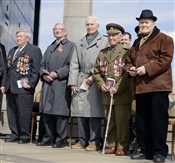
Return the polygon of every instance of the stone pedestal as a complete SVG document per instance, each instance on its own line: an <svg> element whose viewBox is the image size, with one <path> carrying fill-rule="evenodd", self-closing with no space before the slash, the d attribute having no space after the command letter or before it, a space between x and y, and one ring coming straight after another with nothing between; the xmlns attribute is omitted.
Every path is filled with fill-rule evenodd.
<svg viewBox="0 0 175 163"><path fill-rule="evenodd" d="M64 19L63 17L64 23L68 31L68 39L69 39L74 42L76 42L82 38L82 36L86 34L85 21L86 17L92 15L92 0L81 1L71 0L65 0L64 3Z"/></svg>

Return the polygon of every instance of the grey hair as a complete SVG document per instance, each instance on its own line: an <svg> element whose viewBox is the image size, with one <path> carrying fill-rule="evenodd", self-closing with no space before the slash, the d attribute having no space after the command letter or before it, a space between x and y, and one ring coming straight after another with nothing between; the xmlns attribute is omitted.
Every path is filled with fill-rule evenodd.
<svg viewBox="0 0 175 163"><path fill-rule="evenodd" d="M88 16L86 19L85 24L87 24L87 22L89 19L93 19L94 20L96 24L100 25L99 19L97 17L93 16Z"/></svg>
<svg viewBox="0 0 175 163"><path fill-rule="evenodd" d="M21 33L19 32L24 32L26 36L30 39L31 37L31 33L27 30L22 28L18 28L20 29L17 29L16 34Z"/></svg>
<svg viewBox="0 0 175 163"><path fill-rule="evenodd" d="M56 23L54 26L53 30L55 27L55 26L60 25L62 25L63 26L64 36L67 37L68 33L67 29L66 29L64 24L60 23Z"/></svg>

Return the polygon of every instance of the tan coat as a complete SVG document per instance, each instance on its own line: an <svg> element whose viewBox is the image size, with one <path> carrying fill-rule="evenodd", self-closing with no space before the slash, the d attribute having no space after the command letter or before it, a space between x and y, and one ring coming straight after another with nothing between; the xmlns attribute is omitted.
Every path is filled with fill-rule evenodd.
<svg viewBox="0 0 175 163"><path fill-rule="evenodd" d="M147 72L145 75L141 76L136 76L135 80L136 88L136 94L137 94L162 91L167 91L171 92L172 90L172 74L171 63L173 58L174 46L173 39L170 37L160 32L160 31L156 26L150 36L139 49L139 43L141 38L138 38L134 43L127 59L127 67L129 68L134 65L137 69L137 67L144 66Z"/></svg>
<svg viewBox="0 0 175 163"><path fill-rule="evenodd" d="M69 74L69 80L68 85L76 85L78 88L78 93L72 95L71 110L71 116L80 117L104 117L104 112L102 108L101 95L101 94L98 90L97 86L95 82L91 85L87 91L80 89L80 87L84 79L87 78L92 75L94 71L94 67L99 51L104 48L108 46L108 41L106 37L105 37L100 34L98 34L96 38L88 45L87 40L86 42L86 37L83 37L79 43L77 43L76 47L73 54L70 65Z"/></svg>

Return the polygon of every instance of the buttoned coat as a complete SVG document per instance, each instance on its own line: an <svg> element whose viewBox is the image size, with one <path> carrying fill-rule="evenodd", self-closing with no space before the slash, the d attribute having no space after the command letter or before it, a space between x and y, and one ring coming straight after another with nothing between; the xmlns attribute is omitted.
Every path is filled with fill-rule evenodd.
<svg viewBox="0 0 175 163"><path fill-rule="evenodd" d="M95 72L94 77L100 91L102 84L106 84L106 82L107 78L111 78L115 80L115 84L114 87L117 91L113 98L113 103L114 105L131 104L132 98L132 79L127 77L129 76L125 70L125 61L126 57L128 54L128 48L123 47L121 44L117 44L115 48L116 49L113 55L110 58L110 54L112 47L108 47L105 49L101 50L97 58L96 64L95 67ZM110 94L108 91L107 93L103 93L103 104L105 105L109 105L110 103ZM121 67L118 65L121 64Z"/></svg>
<svg viewBox="0 0 175 163"><path fill-rule="evenodd" d="M71 116L80 117L102 117L104 116L101 99L101 94L97 87L96 83L95 82L91 85L87 91L82 90L81 91L80 86L85 78L87 78L93 74L94 72L94 67L99 51L107 46L108 44L107 38L103 36L99 33L96 38L88 45L87 40L86 42L86 37L83 37L79 43L77 44L72 57L71 62L69 76L69 80L68 85L76 85L78 88L78 93L72 95L71 112Z"/></svg>
<svg viewBox="0 0 175 163"><path fill-rule="evenodd" d="M42 81L43 81L41 93L40 110L40 112L42 112L46 114L56 115L69 116L70 111L71 91L69 87L68 86L67 87L70 62L74 48L74 43L65 38L66 39L63 39L59 45L56 45L56 41L55 41L49 46L48 47L41 61L40 69L40 73ZM45 73L43 69L48 71L49 72L54 71L58 74L58 78L53 81L49 83L43 80L43 76Z"/></svg>
<svg viewBox="0 0 175 163"><path fill-rule="evenodd" d="M40 48L36 46L29 43L27 43L27 45L21 50L19 54L15 59L13 62L13 57L18 47L15 47L10 50L8 54L7 63L7 70L5 86L7 92L10 89L12 93L17 94L32 94L35 92L35 88L39 80L39 68L42 55ZM17 81L22 79L23 78L27 78L28 82L28 83L31 87L30 89L20 88L18 87L17 82ZM25 67L28 67L29 69L24 70Z"/></svg>
<svg viewBox="0 0 175 163"><path fill-rule="evenodd" d="M141 37L135 40L127 59L127 65L128 69L132 66L138 67L143 66L145 67L147 73L145 75L139 76L137 75L135 78L136 90L136 94L165 91L171 92L172 90L172 73L171 64L173 57L174 50L174 46L173 39L170 37L164 34L156 27L155 27L152 33L140 48L139 49L139 44Z"/></svg>

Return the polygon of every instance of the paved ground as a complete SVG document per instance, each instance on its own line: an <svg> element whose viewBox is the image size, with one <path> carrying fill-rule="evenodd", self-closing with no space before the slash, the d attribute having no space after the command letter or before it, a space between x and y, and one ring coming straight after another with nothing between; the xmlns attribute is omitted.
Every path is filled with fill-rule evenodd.
<svg viewBox="0 0 175 163"><path fill-rule="evenodd" d="M140 161L131 160L129 156L126 156L118 157L114 155L103 155L99 152L89 152L82 150L71 149L68 147L63 148L59 149L54 149L50 147L39 147L34 144L25 144L23 145L15 143L6 143L1 138L0 143L0 163L114 163L112 162L119 163L152 163L152 161L146 160L138 160ZM168 158L165 162L171 162L168 156Z"/></svg>

